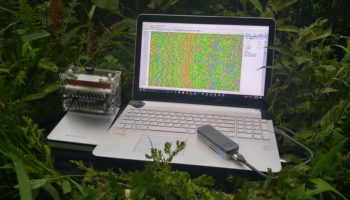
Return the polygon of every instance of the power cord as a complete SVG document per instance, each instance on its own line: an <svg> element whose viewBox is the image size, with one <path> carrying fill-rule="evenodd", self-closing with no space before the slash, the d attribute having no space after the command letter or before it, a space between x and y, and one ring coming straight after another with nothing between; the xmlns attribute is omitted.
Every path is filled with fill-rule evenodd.
<svg viewBox="0 0 350 200"><path fill-rule="evenodd" d="M288 132L293 135L295 135L295 133L291 130L287 128L279 126L276 126L275 128L275 132L289 139L293 142L301 147L307 151L309 155L307 160L297 166L299 167L305 165L310 162L313 158L314 155L312 151L307 147L303 144L296 140L285 132ZM234 160L238 161L254 171L258 174L266 178L268 175L262 172L250 164L250 163L244 158L245 157L237 152L233 154L232 157ZM277 179L277 176L271 176L272 179Z"/></svg>
<svg viewBox="0 0 350 200"><path fill-rule="evenodd" d="M275 132L280 134L285 137L289 139L293 142L301 147L307 151L309 155L308 154L308 159L302 163L298 165L299 167L305 165L311 161L313 159L314 155L311 149L310 149L303 144L296 140L292 137L286 133L285 132L285 131L291 133L289 134L295 135L295 132L287 128L280 126L275 126Z"/></svg>
<svg viewBox="0 0 350 200"><path fill-rule="evenodd" d="M238 153L234 153L232 156L233 159L238 161L245 165L249 168L256 172L258 174L264 177L268 177L268 175L262 172L253 166L248 162L246 160L243 155L242 155L237 152ZM277 179L277 177L272 176L271 178L273 179Z"/></svg>

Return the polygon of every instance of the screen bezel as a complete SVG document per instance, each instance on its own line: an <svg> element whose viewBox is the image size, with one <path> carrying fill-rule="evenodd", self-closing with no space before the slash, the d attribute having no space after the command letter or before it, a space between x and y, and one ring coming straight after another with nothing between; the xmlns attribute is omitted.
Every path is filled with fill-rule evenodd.
<svg viewBox="0 0 350 200"><path fill-rule="evenodd" d="M192 103L198 104L219 105L229 106L248 107L261 109L265 109L265 98L257 98L253 96L235 95L215 96L195 95L191 94L167 93L164 91L140 91L139 85L141 48L142 24L144 22L158 22L181 23L208 24L239 25L269 26L268 46L273 45L275 33L275 20L270 18L220 17L222 16L200 16L176 15L141 14L137 18L137 25L134 72L133 89L133 99L136 100L165 101L169 102ZM270 85L271 79L271 68L266 68L264 93L266 97L267 90ZM271 66L273 59L273 50L268 49L268 54L266 66Z"/></svg>

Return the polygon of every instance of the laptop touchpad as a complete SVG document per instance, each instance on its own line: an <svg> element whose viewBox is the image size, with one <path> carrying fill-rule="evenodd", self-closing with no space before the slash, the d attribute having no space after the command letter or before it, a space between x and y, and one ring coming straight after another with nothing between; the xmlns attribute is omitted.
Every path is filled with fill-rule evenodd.
<svg viewBox="0 0 350 200"><path fill-rule="evenodd" d="M172 144L171 147L171 151L174 151L176 148L176 142L178 141L182 141L186 143L187 143L187 138L183 137L174 137L160 136L146 135L142 135L139 139L135 147L134 148L134 152L149 154L151 153L151 148L155 148L164 151L165 143L168 142ZM184 152L182 149L181 153L180 151L177 156L182 156Z"/></svg>

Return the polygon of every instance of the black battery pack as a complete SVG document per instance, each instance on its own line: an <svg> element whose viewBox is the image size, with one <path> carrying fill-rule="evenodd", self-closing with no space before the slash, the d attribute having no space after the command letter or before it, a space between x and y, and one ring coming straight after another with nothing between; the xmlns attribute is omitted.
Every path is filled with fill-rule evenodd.
<svg viewBox="0 0 350 200"><path fill-rule="evenodd" d="M211 148L215 151L222 157L226 159L230 159L234 153L238 152L239 148L239 145L223 134L219 131L217 130L213 127L209 125L205 125L198 128L197 127L197 132L200 139L204 142Z"/></svg>

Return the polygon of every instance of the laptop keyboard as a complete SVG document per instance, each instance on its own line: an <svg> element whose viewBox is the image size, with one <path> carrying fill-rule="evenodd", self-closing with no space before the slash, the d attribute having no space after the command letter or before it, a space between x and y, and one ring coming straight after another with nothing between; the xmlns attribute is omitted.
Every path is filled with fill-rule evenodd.
<svg viewBox="0 0 350 200"><path fill-rule="evenodd" d="M235 116L215 115L181 112L174 112L145 109L140 109L131 108L125 115L115 126L116 128L123 129L152 130L156 131L175 132L190 134L197 134L197 128L203 125L210 125L214 127L225 135L232 138L242 138L260 140L268 140L270 139L267 120L256 118L250 115L244 114Z"/></svg>

